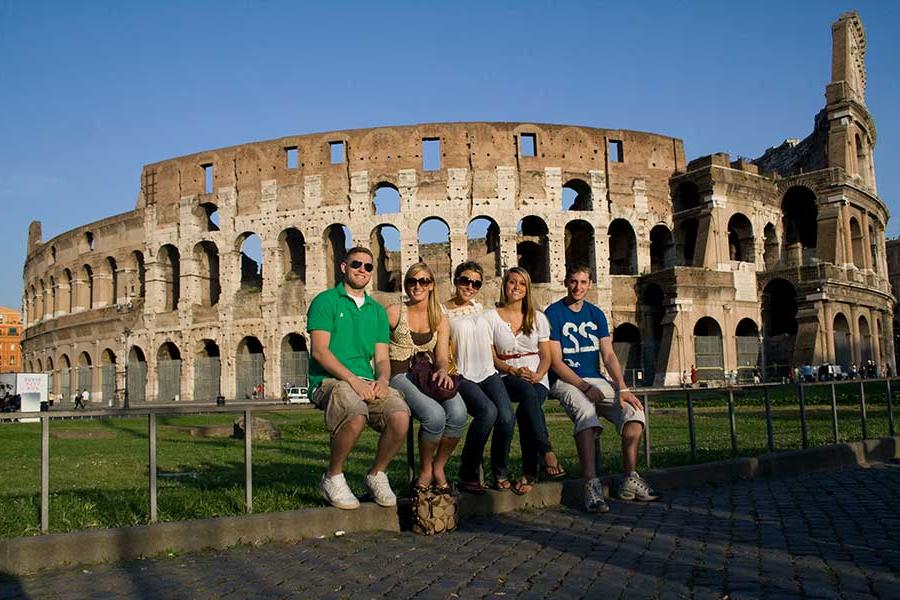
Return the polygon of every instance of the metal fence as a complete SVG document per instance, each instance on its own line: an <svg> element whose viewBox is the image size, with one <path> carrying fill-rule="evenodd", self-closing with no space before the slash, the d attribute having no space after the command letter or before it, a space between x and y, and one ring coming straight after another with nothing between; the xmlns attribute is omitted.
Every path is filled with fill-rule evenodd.
<svg viewBox="0 0 900 600"><path fill-rule="evenodd" d="M106 364L101 367L101 386L102 400L106 405L111 407L116 404L116 364Z"/></svg>
<svg viewBox="0 0 900 600"><path fill-rule="evenodd" d="M250 353L242 355L238 355L236 359L236 399L257 399L259 387L264 385L265 379L265 356L261 353Z"/></svg>
<svg viewBox="0 0 900 600"><path fill-rule="evenodd" d="M308 353L304 351L289 351L281 353L281 382L282 386L288 385L297 386L308 386Z"/></svg>
<svg viewBox="0 0 900 600"><path fill-rule="evenodd" d="M159 360L157 363L158 387L158 400L162 402L176 401L180 399L181 369L181 359L174 360Z"/></svg>
<svg viewBox="0 0 900 600"><path fill-rule="evenodd" d="M147 362L137 361L127 363L126 391L130 402L144 402L146 398Z"/></svg>
<svg viewBox="0 0 900 600"><path fill-rule="evenodd" d="M221 364L219 357L197 356L194 362L194 390L193 397L195 401L214 401L220 394L220 386Z"/></svg>

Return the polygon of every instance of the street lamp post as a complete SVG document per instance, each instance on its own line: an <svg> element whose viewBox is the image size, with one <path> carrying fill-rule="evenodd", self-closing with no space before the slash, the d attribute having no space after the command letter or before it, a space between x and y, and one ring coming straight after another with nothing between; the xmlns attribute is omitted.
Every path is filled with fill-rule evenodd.
<svg viewBox="0 0 900 600"><path fill-rule="evenodd" d="M123 408L127 410L129 408L128 377L129 351L130 351L129 344L129 339L133 332L133 330L126 327L123 331L124 351L123 355L124 375Z"/></svg>

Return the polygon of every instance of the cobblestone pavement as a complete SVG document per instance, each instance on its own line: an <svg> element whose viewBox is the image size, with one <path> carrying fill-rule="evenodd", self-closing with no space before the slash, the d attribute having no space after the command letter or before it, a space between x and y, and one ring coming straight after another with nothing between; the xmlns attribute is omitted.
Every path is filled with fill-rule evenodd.
<svg viewBox="0 0 900 600"><path fill-rule="evenodd" d="M53 572L0 583L0 598L413 598L685 598L900 598L900 465L884 465L871 468L680 490L651 505L614 502L610 514L594 516L563 507L470 520L456 533L430 538L411 534L364 534L290 544L274 544Z"/></svg>

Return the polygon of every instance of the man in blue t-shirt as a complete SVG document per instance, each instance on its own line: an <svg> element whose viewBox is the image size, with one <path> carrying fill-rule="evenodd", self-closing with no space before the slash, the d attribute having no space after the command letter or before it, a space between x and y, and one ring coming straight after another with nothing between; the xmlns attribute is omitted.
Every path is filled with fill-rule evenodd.
<svg viewBox="0 0 900 600"><path fill-rule="evenodd" d="M597 475L595 461L595 440L602 428L598 414L615 424L622 439L623 481L616 491L619 498L628 500L651 501L659 498L650 486L636 471L638 449L645 422L643 407L635 395L626 387L620 365L613 348L606 316L602 310L584 299L592 285L592 270L584 265L567 268L566 280L567 296L547 307L545 313L551 325L550 339L552 359L551 396L557 398L574 423L574 435L585 482L585 508L591 512L605 512L609 510L604 499L602 485ZM601 374L599 366L601 358L611 381Z"/></svg>

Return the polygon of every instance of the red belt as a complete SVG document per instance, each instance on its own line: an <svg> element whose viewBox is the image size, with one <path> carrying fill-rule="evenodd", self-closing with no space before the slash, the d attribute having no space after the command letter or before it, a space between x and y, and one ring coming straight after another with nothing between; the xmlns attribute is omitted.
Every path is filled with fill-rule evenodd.
<svg viewBox="0 0 900 600"><path fill-rule="evenodd" d="M502 360L507 360L523 358L523 357L530 356L538 355L538 352L530 352L528 353L506 354L498 354L497 357Z"/></svg>

